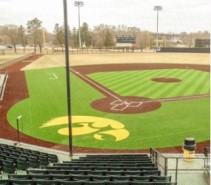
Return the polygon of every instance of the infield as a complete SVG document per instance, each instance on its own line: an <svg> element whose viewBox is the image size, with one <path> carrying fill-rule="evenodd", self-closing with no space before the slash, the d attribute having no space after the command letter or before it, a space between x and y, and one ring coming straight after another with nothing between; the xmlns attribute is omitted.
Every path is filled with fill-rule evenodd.
<svg viewBox="0 0 211 185"><path fill-rule="evenodd" d="M151 146L158 148L162 147L179 146L185 137L190 136L194 137L199 142L208 140L209 136L209 97L204 95L209 92L209 66L206 71L204 66L192 65L190 70L183 67L185 65L159 65L161 69L155 69L157 65L153 64L131 65L133 69L129 68L128 65L102 65L74 67L73 69L79 73L71 74L72 84L72 100L71 98L73 116L81 117L81 120L73 123L73 128L89 129L93 132L88 132L81 135L73 134L73 138L74 146L82 147L106 149L145 149ZM61 124L45 127L50 123L52 119L59 119L65 116L66 112L65 85L65 77L64 68L50 68L52 69L29 70L25 72L29 91L30 97L13 106L8 113L8 118L11 124L15 127L15 117L20 111L24 118L23 131L25 134L54 143L68 145L68 137L62 131L67 129L67 124L64 120ZM149 98L148 102L148 106L152 108L151 103L160 101L159 105L156 109L143 112L130 113L126 108L113 108L115 112L110 112L99 109L92 108L91 105L98 100L102 100L110 94L117 96L121 101L121 97L142 97ZM110 120L117 121L121 124L128 136L117 141L116 128L108 125L104 127L95 126L96 119L84 121L83 117L89 117L104 118ZM163 76L164 75L170 77L176 77L182 79L182 84L188 78L187 82L193 86L190 88L184 88L183 85L175 84L170 83L171 87L166 89L161 93L157 89L163 89L168 83L157 83L161 86L156 86L157 82L152 82L152 78ZM130 107L133 107L136 111L138 106L147 108L136 102L144 103L143 99L139 101L131 101ZM146 85L147 79L149 80L147 94L141 95L146 92L140 90L141 84ZM79 75L82 74L91 81L102 87L101 89L94 85L89 83ZM203 84L204 90L200 90L201 81L206 82ZM149 77L142 82L143 74ZM175 95L171 93L178 87ZM133 84L133 88L124 88ZM119 102L111 101L110 105L114 104ZM104 107L104 103L100 102L100 107ZM105 82L109 82L114 85L105 84ZM199 82L191 79L200 79ZM199 95L203 95L196 98L194 95ZM185 95L185 98L177 100ZM124 114L125 111L130 114ZM109 71L113 68L113 72ZM152 87L151 83L155 83ZM119 75L125 78L120 78ZM127 71L123 70L127 68Z"/></svg>

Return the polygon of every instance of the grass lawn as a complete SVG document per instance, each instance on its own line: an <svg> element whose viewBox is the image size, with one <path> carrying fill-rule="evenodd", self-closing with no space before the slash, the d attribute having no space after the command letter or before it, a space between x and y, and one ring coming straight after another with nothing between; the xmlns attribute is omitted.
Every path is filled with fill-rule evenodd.
<svg viewBox="0 0 211 185"><path fill-rule="evenodd" d="M105 96L76 76L71 73L71 92L72 116L91 116L117 121L123 126L118 128L108 124L102 128L98 125L93 126L95 121L77 121L74 120L73 128L82 130L88 125L98 131L73 136L73 143L75 146L96 148L119 149L147 149L150 147L156 147L181 146L185 137L194 137L197 142L204 141L209 139L209 98L196 99L180 101L162 102L161 108L151 112L140 114L128 114L123 115L101 112L90 107L90 105L93 101L104 97ZM68 137L57 132L58 130L67 128L67 122L48 127L42 127L54 118L63 117L67 115L65 68L52 68L48 69L41 69L25 71L30 97L18 103L11 108L7 115L8 119L12 126L16 128L16 119L17 115L23 115L22 125L20 127L20 131L36 138L60 144L68 144ZM181 70L171 69L169 70L154 70L153 73L148 70L140 72L140 71L111 72L107 73L96 73L90 74L90 77L122 96L146 96L150 98L160 98L191 95L208 93L209 89L209 73L187 69ZM148 80L153 77L158 77L158 75L171 77L180 78L183 84L179 85L171 84L160 84ZM118 131L118 134L124 133L127 130L128 136L119 141L115 140L114 133ZM188 84L190 88L183 87ZM161 91L164 87L166 89Z"/></svg>

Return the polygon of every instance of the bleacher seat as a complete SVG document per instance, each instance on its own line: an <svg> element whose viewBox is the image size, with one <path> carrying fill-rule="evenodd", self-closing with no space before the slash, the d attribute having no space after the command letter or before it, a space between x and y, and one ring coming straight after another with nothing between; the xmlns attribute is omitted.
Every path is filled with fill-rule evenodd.
<svg viewBox="0 0 211 185"><path fill-rule="evenodd" d="M33 185L34 184L33 180L17 179L12 179L14 180L10 180L10 184L13 185Z"/></svg>
<svg viewBox="0 0 211 185"><path fill-rule="evenodd" d="M21 175L13 174L8 174L8 178L12 180L15 179L19 180L17 179L29 180L30 179L30 175L24 175L26 174Z"/></svg>
<svg viewBox="0 0 211 185"><path fill-rule="evenodd" d="M150 177L151 181L156 182L171 182L171 176L152 176Z"/></svg>
<svg viewBox="0 0 211 185"><path fill-rule="evenodd" d="M0 179L0 185L9 185L9 180L6 180L2 179L4 180Z"/></svg>
<svg viewBox="0 0 211 185"><path fill-rule="evenodd" d="M14 167L14 171L8 172L8 180L6 181L1 180L0 184L9 182L9 185L17 185L21 184L30 185L67 185L65 184L72 185L88 185L92 184L107 185L131 185L135 184L168 185L174 185L174 183L171 184L171 176L162 176L158 169L146 154L136 155L91 155L70 161L65 161L59 164L57 156L37 151L30 150L12 146L0 145L0 165L5 172L4 161L9 161ZM25 170L27 174L21 175L15 174L15 170ZM18 158L14 158L14 156L19 156Z"/></svg>
<svg viewBox="0 0 211 185"><path fill-rule="evenodd" d="M155 182L154 185L177 185L177 183L175 182Z"/></svg>
<svg viewBox="0 0 211 185"><path fill-rule="evenodd" d="M9 173L15 173L17 169L18 170L25 170L29 168L41 168L42 166L46 166L50 164L48 163L58 162L58 158L57 155L47 153L34 150L27 149L19 147L0 143L0 169L4 171L2 172ZM8 163L13 163L13 165L11 164Z"/></svg>

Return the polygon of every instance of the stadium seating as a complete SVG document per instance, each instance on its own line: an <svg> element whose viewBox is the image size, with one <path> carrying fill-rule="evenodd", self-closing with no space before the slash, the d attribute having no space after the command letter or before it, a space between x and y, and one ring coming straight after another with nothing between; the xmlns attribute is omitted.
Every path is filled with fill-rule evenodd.
<svg viewBox="0 0 211 185"><path fill-rule="evenodd" d="M18 170L26 170L29 168L41 168L42 166L46 166L54 162L58 162L58 158L57 155L44 153L45 152L40 152L35 150L25 149L20 147L14 146L9 145L0 143L0 170L2 170L4 172L9 174L14 173Z"/></svg>
<svg viewBox="0 0 211 185"><path fill-rule="evenodd" d="M10 184L9 180L0 180L0 185L9 185Z"/></svg>
<svg viewBox="0 0 211 185"><path fill-rule="evenodd" d="M175 185L176 183L171 182L171 176L162 176L159 170L146 154L122 155L90 155L69 161L65 161L59 164L57 156L21 148L20 147L8 146L0 143L0 168L3 172L8 174L8 180L0 180L0 184L17 185L63 185L67 184L82 185L122 185L144 184L159 185ZM26 174L14 174L18 170L25 170Z"/></svg>

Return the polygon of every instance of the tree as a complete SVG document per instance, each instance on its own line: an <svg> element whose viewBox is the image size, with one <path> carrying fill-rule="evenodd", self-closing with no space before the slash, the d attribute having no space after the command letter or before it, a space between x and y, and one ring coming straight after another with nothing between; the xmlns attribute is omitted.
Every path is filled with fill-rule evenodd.
<svg viewBox="0 0 211 185"><path fill-rule="evenodd" d="M10 42L14 49L14 52L17 53L16 45L17 45L19 40L18 37L18 27L15 25L10 25L8 26L7 27L7 31L6 33L10 40Z"/></svg>
<svg viewBox="0 0 211 185"><path fill-rule="evenodd" d="M113 46L114 46L114 40L112 35L109 30L107 30L104 38L104 46L107 48Z"/></svg>
<svg viewBox="0 0 211 185"><path fill-rule="evenodd" d="M90 46L92 41L91 37L91 33L89 31L89 27L87 23L83 23L82 27L81 28L81 37L82 43L84 43L88 48Z"/></svg>
<svg viewBox="0 0 211 185"><path fill-rule="evenodd" d="M42 21L41 21L36 18L32 19L32 20L27 22L27 27L28 31L31 36L33 40L34 48L34 53L36 53L36 48L39 41L39 45L40 43L40 39L41 41L40 37L42 37L42 34L39 33L41 32L37 30L41 29L41 27Z"/></svg>
<svg viewBox="0 0 211 185"><path fill-rule="evenodd" d="M57 23L54 28L54 38L55 36L54 44L55 44L60 47L62 47L62 51L63 50L64 40L64 27L63 26L59 26L59 24Z"/></svg>
<svg viewBox="0 0 211 185"><path fill-rule="evenodd" d="M78 43L78 35L77 30L74 26L73 29L70 35L70 45L73 47L78 47L79 46Z"/></svg>
<svg viewBox="0 0 211 185"><path fill-rule="evenodd" d="M25 51L25 47L27 43L27 39L26 30L22 25L18 28L18 38L19 42L23 47L24 53Z"/></svg>
<svg viewBox="0 0 211 185"><path fill-rule="evenodd" d="M92 41L95 45L96 46L99 48L105 47L107 48L113 46L114 46L114 35L116 35L116 27L114 26L102 24L101 24L98 26L94 27L93 33L92 36L92 40L94 41Z"/></svg>
<svg viewBox="0 0 211 185"><path fill-rule="evenodd" d="M40 50L40 53L42 53L42 49L44 44L45 44L45 30L42 28L41 28L37 30L37 44Z"/></svg>

